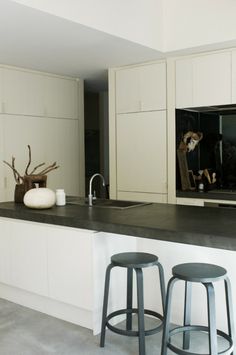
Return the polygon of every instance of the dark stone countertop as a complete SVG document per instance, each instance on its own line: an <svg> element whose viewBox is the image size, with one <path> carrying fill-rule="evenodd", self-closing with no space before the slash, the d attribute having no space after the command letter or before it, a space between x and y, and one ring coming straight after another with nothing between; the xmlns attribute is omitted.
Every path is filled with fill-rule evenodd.
<svg viewBox="0 0 236 355"><path fill-rule="evenodd" d="M45 210L39 210L29 209L22 204L16 204L12 202L0 203L0 217L4 217L63 226L113 233L146 238L189 244L217 248L232 250L236 250L236 210L228 208L219 208L158 204L152 204L123 210L104 208L73 205L68 205L61 207L55 207Z"/></svg>

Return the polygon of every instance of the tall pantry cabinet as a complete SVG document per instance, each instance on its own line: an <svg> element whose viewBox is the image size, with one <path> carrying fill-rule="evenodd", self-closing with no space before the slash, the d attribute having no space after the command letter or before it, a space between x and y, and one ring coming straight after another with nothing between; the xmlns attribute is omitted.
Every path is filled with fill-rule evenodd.
<svg viewBox="0 0 236 355"><path fill-rule="evenodd" d="M120 199L156 202L167 202L167 165L166 120L166 62L159 62L157 63L151 63L135 66L111 69L109 73L110 111L110 187L111 197Z"/></svg>
<svg viewBox="0 0 236 355"><path fill-rule="evenodd" d="M31 145L32 155L31 171L38 163L45 162L45 166L57 161L60 168L48 174L47 186L53 189L64 188L67 194L73 194L77 195L83 193L83 185L84 171L80 160L83 155L83 143L80 138L83 131L83 108L78 103L82 102L83 88L83 83L77 79L73 78L57 76L56 75L7 66L0 66L0 201L13 200L15 183L12 172L1 160L5 160L11 163L12 156L15 156L16 169L23 175L28 161L28 152L27 145Z"/></svg>

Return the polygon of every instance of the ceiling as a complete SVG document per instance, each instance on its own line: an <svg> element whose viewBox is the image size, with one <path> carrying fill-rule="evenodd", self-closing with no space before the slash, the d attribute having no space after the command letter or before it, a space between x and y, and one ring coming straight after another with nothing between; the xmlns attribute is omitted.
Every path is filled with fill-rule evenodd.
<svg viewBox="0 0 236 355"><path fill-rule="evenodd" d="M99 91L107 89L107 68L159 59L163 55L159 52L143 46L84 26L74 22L70 21L6 0L0 0L0 63L10 65L75 77L84 78L87 90Z"/></svg>

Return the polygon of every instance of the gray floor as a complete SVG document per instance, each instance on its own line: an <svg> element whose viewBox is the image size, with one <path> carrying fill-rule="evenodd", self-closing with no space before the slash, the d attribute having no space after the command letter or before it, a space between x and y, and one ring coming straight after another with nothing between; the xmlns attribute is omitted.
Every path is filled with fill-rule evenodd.
<svg viewBox="0 0 236 355"><path fill-rule="evenodd" d="M57 319L21 306L15 304L2 299L0 299L0 355L49 355L53 354L62 355L121 355L138 355L138 343L137 338L120 336L107 330L106 343L104 348L99 348L99 336L94 337L90 330ZM156 355L160 354L161 333L146 337L146 351L147 355ZM208 353L206 334L198 334L193 331L191 350L201 353ZM175 339L177 345L181 339Z"/></svg>

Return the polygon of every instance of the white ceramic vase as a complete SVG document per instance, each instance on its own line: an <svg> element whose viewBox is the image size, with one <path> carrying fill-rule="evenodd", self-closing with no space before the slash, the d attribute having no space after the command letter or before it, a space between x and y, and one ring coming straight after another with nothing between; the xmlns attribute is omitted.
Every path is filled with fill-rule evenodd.
<svg viewBox="0 0 236 355"><path fill-rule="evenodd" d="M56 200L55 193L54 191L48 188L42 188L38 187L40 188L35 188L30 190L25 193L23 201L26 206L30 208L39 209L45 209L50 208L54 205Z"/></svg>

